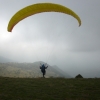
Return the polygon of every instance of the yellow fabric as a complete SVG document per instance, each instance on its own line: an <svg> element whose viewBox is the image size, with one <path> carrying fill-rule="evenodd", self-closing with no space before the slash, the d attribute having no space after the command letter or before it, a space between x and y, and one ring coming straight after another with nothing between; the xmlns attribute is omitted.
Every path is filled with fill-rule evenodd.
<svg viewBox="0 0 100 100"><path fill-rule="evenodd" d="M20 21L27 17L38 13L47 12L59 12L67 14L72 16L77 19L77 20L79 24L80 27L81 23L81 20L77 14L70 9L64 6L58 4L50 3L36 3L38 4L34 4L26 7L17 12L11 19L9 22L8 26L8 30L7 28L8 32L11 32L14 26Z"/></svg>

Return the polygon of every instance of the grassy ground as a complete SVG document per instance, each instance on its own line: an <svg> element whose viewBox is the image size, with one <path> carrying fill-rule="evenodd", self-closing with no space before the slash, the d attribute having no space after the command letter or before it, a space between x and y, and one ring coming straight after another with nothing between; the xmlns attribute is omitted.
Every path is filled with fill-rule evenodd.
<svg viewBox="0 0 100 100"><path fill-rule="evenodd" d="M100 100L100 79L73 79L55 78L33 78L35 79L29 78L2 78L1 76L0 81L0 100Z"/></svg>

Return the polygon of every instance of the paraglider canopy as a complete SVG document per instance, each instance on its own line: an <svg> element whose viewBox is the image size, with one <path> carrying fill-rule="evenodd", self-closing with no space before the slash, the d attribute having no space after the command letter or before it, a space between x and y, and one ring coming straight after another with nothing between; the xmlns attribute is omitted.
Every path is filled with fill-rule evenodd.
<svg viewBox="0 0 100 100"><path fill-rule="evenodd" d="M72 16L77 19L77 20L79 24L80 27L81 23L81 20L77 14L75 12L68 8L62 5L51 3L36 3L38 4L34 4L26 7L20 10L10 19L7 30L9 31L7 32L11 32L14 26L19 22L25 18L32 15L44 12L58 12L67 14Z"/></svg>

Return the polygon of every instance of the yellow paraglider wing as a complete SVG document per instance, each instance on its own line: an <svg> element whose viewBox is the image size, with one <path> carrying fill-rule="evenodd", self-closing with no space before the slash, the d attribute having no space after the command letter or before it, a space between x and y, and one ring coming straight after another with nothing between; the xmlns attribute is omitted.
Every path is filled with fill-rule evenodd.
<svg viewBox="0 0 100 100"><path fill-rule="evenodd" d="M20 21L27 17L38 13L47 12L59 12L71 15L72 16L78 20L79 26L81 25L81 21L78 15L70 9L64 6L58 4L50 3L36 3L38 4L34 4L26 7L17 12L11 19L9 22L8 26L8 30L7 28L8 32L11 32L14 26Z"/></svg>

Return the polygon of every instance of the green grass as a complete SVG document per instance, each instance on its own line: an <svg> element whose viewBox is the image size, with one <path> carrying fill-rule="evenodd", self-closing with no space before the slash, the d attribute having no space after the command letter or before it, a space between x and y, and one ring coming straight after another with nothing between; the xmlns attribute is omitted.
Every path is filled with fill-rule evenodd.
<svg viewBox="0 0 100 100"><path fill-rule="evenodd" d="M100 79L73 79L55 78L23 78L5 78L1 77L0 80L0 100L100 100Z"/></svg>

